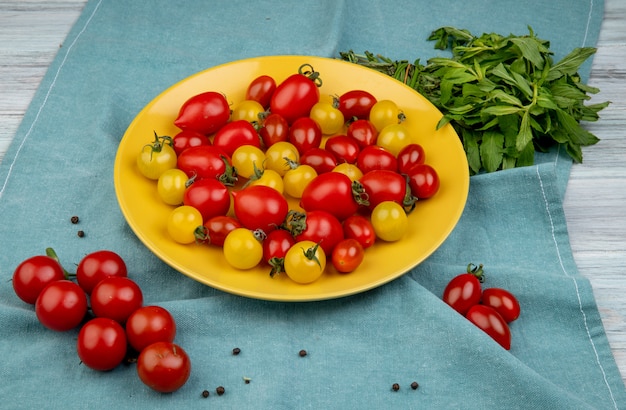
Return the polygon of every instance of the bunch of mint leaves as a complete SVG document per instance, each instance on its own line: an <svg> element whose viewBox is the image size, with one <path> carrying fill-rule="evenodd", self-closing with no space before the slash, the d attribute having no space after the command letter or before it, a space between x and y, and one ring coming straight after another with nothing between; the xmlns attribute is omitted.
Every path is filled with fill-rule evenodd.
<svg viewBox="0 0 626 410"><path fill-rule="evenodd" d="M468 30L449 27L441 27L430 34L428 41L436 41L435 48L452 52L452 58L438 57L429 59L423 66L418 59L412 64L405 60L397 61L366 51L363 55L352 52L340 52L341 59L378 70L403 82L423 95L444 114L437 127L450 123L461 138L467 157L471 174L490 172L533 164L535 151L545 151L558 144L563 146L574 161L583 162L582 147L595 144L600 140L580 125L581 121L597 121L601 110L608 106L609 102L585 105L591 94L599 93L599 89L583 84L578 73L579 68L597 49L589 47L576 48L555 64L547 41L536 37L530 26L528 36L490 34L472 35Z"/></svg>

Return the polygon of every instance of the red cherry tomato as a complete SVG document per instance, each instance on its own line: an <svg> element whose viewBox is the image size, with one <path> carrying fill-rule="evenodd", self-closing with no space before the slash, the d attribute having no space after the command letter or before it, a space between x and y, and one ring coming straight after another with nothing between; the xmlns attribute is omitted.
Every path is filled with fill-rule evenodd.
<svg viewBox="0 0 626 410"><path fill-rule="evenodd" d="M94 287L102 280L107 277L114 276L127 277L127 267L121 256L114 252L109 250L100 250L91 253L82 258L78 265L76 273L76 278L78 283L87 294L91 294Z"/></svg>
<svg viewBox="0 0 626 410"><path fill-rule="evenodd" d="M348 127L346 135L356 141L360 148L373 145L377 142L378 132L373 124L368 120L364 119L360 119L351 123Z"/></svg>
<svg viewBox="0 0 626 410"><path fill-rule="evenodd" d="M414 196L420 199L426 199L431 197L438 192L440 185L439 177L435 169L426 164L419 164L410 168L408 175L410 188Z"/></svg>
<svg viewBox="0 0 626 410"><path fill-rule="evenodd" d="M156 342L143 349L140 354L137 360L137 370L140 380L149 387L159 392L165 393L169 393L177 390L187 382L191 372L191 362L186 351L176 344L169 342Z"/></svg>
<svg viewBox="0 0 626 410"><path fill-rule="evenodd" d="M510 329L506 322L496 310L489 306L477 304L471 307L467 313L466 318L490 336L506 350L510 350L511 342L511 336Z"/></svg>
<svg viewBox="0 0 626 410"><path fill-rule="evenodd" d="M470 264L467 269L467 273L458 275L451 280L447 285L444 290L442 298L444 302L451 306L455 310L464 316L470 308L480 302L482 290L481 287L481 281L484 280L482 265L477 266Z"/></svg>
<svg viewBox="0 0 626 410"><path fill-rule="evenodd" d="M342 94L339 98L339 109L343 114L345 119L348 120L354 117L362 119L364 118L368 118L371 108L377 101L375 97L369 92L362 90L352 90Z"/></svg>
<svg viewBox="0 0 626 410"><path fill-rule="evenodd" d="M360 243L355 239L348 238L337 243L332 252L331 261L336 270L342 273L346 273L353 272L362 262L364 258L364 250Z"/></svg>
<svg viewBox="0 0 626 410"><path fill-rule="evenodd" d="M205 145L211 145L210 141L205 135L195 131L191 130L183 130L174 137L172 141L172 145L177 156L181 154L184 150L190 147Z"/></svg>
<svg viewBox="0 0 626 410"><path fill-rule="evenodd" d="M482 295L481 304L494 308L503 318L508 323L509 323L517 319L520 314L520 305L518 299L510 292L501 288L488 288L482 291Z"/></svg>
<svg viewBox="0 0 626 410"><path fill-rule="evenodd" d="M380 203L386 201L392 201L397 203L406 208L410 208L415 203L415 198L407 194L407 183L405 178L401 175L395 172L387 170L373 170L363 175L359 180L364 190L366 196L369 202L368 208L372 210Z"/></svg>
<svg viewBox="0 0 626 410"><path fill-rule="evenodd" d="M300 67L298 74L293 74L283 81L276 89L272 96L270 104L270 112L282 115L290 125L298 118L308 116L311 109L319 100L319 91L318 87L319 79L319 73L315 72L310 65L306 64Z"/></svg>
<svg viewBox="0 0 626 410"><path fill-rule="evenodd" d="M323 148L311 148L303 154L300 158L300 165L308 165L312 167L316 171L318 175L326 172L330 172L336 167L337 163L335 158L333 154Z"/></svg>
<svg viewBox="0 0 626 410"><path fill-rule="evenodd" d="M97 317L104 317L112 319L120 323L125 323L128 317L143 304L143 295L139 286L132 280L126 277L108 277L99 282L94 288L90 297L92 312Z"/></svg>
<svg viewBox="0 0 626 410"><path fill-rule="evenodd" d="M35 304L37 298L43 289L50 283L65 279L64 270L57 260L51 257L43 255L38 255L29 258L23 261L18 265L13 274L12 281L13 288L17 296L26 303Z"/></svg>
<svg viewBox="0 0 626 410"><path fill-rule="evenodd" d="M273 94L276 89L276 83L274 79L268 75L261 75L252 80L247 89L245 96L245 100L253 100L259 102L264 108L268 108L271 98Z"/></svg>
<svg viewBox="0 0 626 410"><path fill-rule="evenodd" d="M273 276L277 273L284 272L284 258L287 252L296 242L292 234L288 231L284 229L276 229L268 234L262 245L263 247L263 259L267 264L271 266L270 276Z"/></svg>
<svg viewBox="0 0 626 410"><path fill-rule="evenodd" d="M356 214L347 218L343 222L344 237L354 239L358 241L364 249L368 248L374 244L376 239L376 235L373 227L369 219L361 215Z"/></svg>
<svg viewBox="0 0 626 410"><path fill-rule="evenodd" d="M220 215L211 218L204 222L203 227L197 237L199 241L215 246L222 247L226 236L233 230L242 227L240 222L236 219L230 216L224 215Z"/></svg>
<svg viewBox="0 0 626 410"><path fill-rule="evenodd" d="M318 123L310 117L302 117L295 120L289 129L289 133L288 142L292 143L296 148L301 156L310 149L315 148L319 148L322 141L322 131Z"/></svg>
<svg viewBox="0 0 626 410"><path fill-rule="evenodd" d="M397 172L398 168L398 163L396 157L389 151L381 147L374 145L363 147L357 158L356 164L359 169L365 174L373 170L386 170L394 172Z"/></svg>
<svg viewBox="0 0 626 410"><path fill-rule="evenodd" d="M41 292L36 301L35 306L36 317L46 328L56 331L66 331L77 327L82 321L87 311L87 299L86 295L79 285L69 280L59 280L48 284Z"/></svg>
<svg viewBox="0 0 626 410"><path fill-rule="evenodd" d="M134 311L128 318L125 327L128 342L137 352L141 352L145 348L150 345L157 342L173 342L176 334L176 324L174 318L168 310L159 306L144 306Z"/></svg>
<svg viewBox="0 0 626 410"><path fill-rule="evenodd" d="M259 132L264 145L267 148L278 142L284 142L288 141L289 135L289 125L285 119L280 115L275 113L271 113L263 120L263 125Z"/></svg>
<svg viewBox="0 0 626 410"><path fill-rule="evenodd" d="M260 148L260 139L254 126L246 120L237 120L228 123L218 130L213 139L213 145L222 149L230 157L232 157L234 151L239 147L243 145L251 145Z"/></svg>
<svg viewBox="0 0 626 410"><path fill-rule="evenodd" d="M182 152L178 158L177 163L177 167L183 171L189 178L196 177L196 179L212 178L217 179L227 185L232 185L237 179L236 171L232 165L231 157L221 148L210 145L204 146L191 147Z"/></svg>
<svg viewBox="0 0 626 410"><path fill-rule="evenodd" d="M287 201L280 192L270 187L261 185L256 185L247 187L239 191L233 191L235 217L240 221L242 226L250 230L261 230L267 234L282 224L289 210L289 206Z"/></svg>
<svg viewBox="0 0 626 410"><path fill-rule="evenodd" d="M183 204L197 209L203 217L204 222L215 216L226 215L229 210L231 201L230 196L230 192L224 184L216 179L202 179L194 181L185 191L183 197Z"/></svg>
<svg viewBox="0 0 626 410"><path fill-rule="evenodd" d="M338 163L344 163L355 164L360 151L360 147L354 139L344 135L337 135L327 139L325 145L325 149L335 156Z"/></svg>
<svg viewBox="0 0 626 410"><path fill-rule="evenodd" d="M100 371L108 371L113 369L119 365L124 360L127 350L127 338L123 327L117 322L108 318L94 318L87 322L81 329L78 336L77 345L77 353L82 363L92 369Z"/></svg>
<svg viewBox="0 0 626 410"><path fill-rule="evenodd" d="M341 221L357 212L359 205L353 193L352 182L348 176L344 174L336 172L327 172L319 175L309 183L303 192L300 205L305 211L322 210L331 214Z"/></svg>
<svg viewBox="0 0 626 410"><path fill-rule="evenodd" d="M303 214L303 229L293 232L296 242L308 240L318 244L323 249L325 254L330 256L337 243L344 239L342 226L340 221L333 215L325 211L315 210Z"/></svg>
<svg viewBox="0 0 626 410"><path fill-rule="evenodd" d="M183 130L192 130L207 135L214 133L227 123L230 117L230 108L225 96L217 92L209 91L190 97L181 107L178 116L174 122L176 126Z"/></svg>
<svg viewBox="0 0 626 410"><path fill-rule="evenodd" d="M409 144L400 150L397 157L398 167L398 171L403 174L408 174L411 168L416 165L423 164L425 161L425 152L422 146L418 144Z"/></svg>

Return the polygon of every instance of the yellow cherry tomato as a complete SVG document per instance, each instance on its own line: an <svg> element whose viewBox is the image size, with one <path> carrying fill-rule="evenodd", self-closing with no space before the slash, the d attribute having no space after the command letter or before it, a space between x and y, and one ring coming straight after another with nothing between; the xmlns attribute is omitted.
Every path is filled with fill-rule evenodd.
<svg viewBox="0 0 626 410"><path fill-rule="evenodd" d="M283 178L285 193L294 198L301 198L303 192L306 187L318 174L312 166L302 164L286 172Z"/></svg>
<svg viewBox="0 0 626 410"><path fill-rule="evenodd" d="M305 284L313 282L319 278L323 273L326 266L326 255L320 246L312 241L304 240L296 243L286 253L284 259L284 268L285 272L289 278L298 283Z"/></svg>
<svg viewBox="0 0 626 410"><path fill-rule="evenodd" d="M169 169L175 168L177 164L177 156L171 144L171 138L157 136L155 132L155 140L151 143L144 146L136 158L136 163L141 174L150 179L157 180L162 173Z"/></svg>
<svg viewBox="0 0 626 410"><path fill-rule="evenodd" d="M380 100L375 103L370 110L369 119L379 133L386 125L397 124L401 121L402 114L396 103L390 100Z"/></svg>
<svg viewBox="0 0 626 410"><path fill-rule="evenodd" d="M162 173L159 178L157 184L157 191L161 199L168 205L179 205L183 203L183 198L187 185L189 179L186 173L177 168L172 168Z"/></svg>
<svg viewBox="0 0 626 410"><path fill-rule="evenodd" d="M283 177L277 172L273 170L269 169L265 169L260 171L248 181L248 186L261 185L270 187L276 190L283 195L284 189L284 184Z"/></svg>
<svg viewBox="0 0 626 410"><path fill-rule="evenodd" d="M412 143L412 138L409 130L404 124L391 124L382 129L379 134L375 144L387 150L397 157L399 153L403 148Z"/></svg>
<svg viewBox="0 0 626 410"><path fill-rule="evenodd" d="M263 107L259 102L252 100L244 100L238 104L232 109L231 116L231 121L241 120L245 120L251 123L260 121L259 115L265 111Z"/></svg>
<svg viewBox="0 0 626 410"><path fill-rule="evenodd" d="M291 143L284 141L279 141L270 146L265 152L266 158L264 165L266 169L270 169L276 171L281 177L284 176L286 172L292 168L289 162L299 163L299 154L297 148Z"/></svg>
<svg viewBox="0 0 626 410"><path fill-rule="evenodd" d="M176 208L170 213L167 223L167 230L172 239L177 242L183 244L189 244L195 242L195 230L204 223L202 216L198 210L191 206L184 205Z"/></svg>
<svg viewBox="0 0 626 410"><path fill-rule="evenodd" d="M264 152L258 147L250 145L242 145L235 150L231 158L234 167L238 175L249 180L257 171L262 169L265 158Z"/></svg>
<svg viewBox="0 0 626 410"><path fill-rule="evenodd" d="M228 233L223 244L223 251L227 262L234 268L244 270L250 269L258 265L262 259L263 251L261 242L255 236L253 232L245 228L237 228Z"/></svg>
<svg viewBox="0 0 626 410"><path fill-rule="evenodd" d="M376 237L388 242L392 242L400 240L406 233L408 229L408 217L402 206L395 202L391 201L383 201L374 208L371 214L371 221Z"/></svg>
<svg viewBox="0 0 626 410"><path fill-rule="evenodd" d="M310 112L310 117L318 123L324 135L332 135L340 132L344 125L344 117L342 112L331 103L327 102L317 102L312 108Z"/></svg>
<svg viewBox="0 0 626 410"><path fill-rule="evenodd" d="M331 171L341 173L349 177L352 182L360 179L363 175L363 173L356 165L347 163L340 163Z"/></svg>

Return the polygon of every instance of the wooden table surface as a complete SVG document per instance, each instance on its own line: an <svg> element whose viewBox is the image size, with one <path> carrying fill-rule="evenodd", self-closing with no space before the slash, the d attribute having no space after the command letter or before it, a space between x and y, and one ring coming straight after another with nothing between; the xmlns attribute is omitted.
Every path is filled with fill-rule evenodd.
<svg viewBox="0 0 626 410"><path fill-rule="evenodd" d="M587 125L588 129L601 139L600 143L584 150L584 163L573 165L564 203L572 250L580 272L590 280L610 344L624 381L626 380L626 136L626 0L605 0L605 15L589 84L602 90L591 102L612 101L610 107L602 111L600 121ZM22 0L6 1L0 0L0 162L3 157L42 78L70 29L80 14L86 0Z"/></svg>

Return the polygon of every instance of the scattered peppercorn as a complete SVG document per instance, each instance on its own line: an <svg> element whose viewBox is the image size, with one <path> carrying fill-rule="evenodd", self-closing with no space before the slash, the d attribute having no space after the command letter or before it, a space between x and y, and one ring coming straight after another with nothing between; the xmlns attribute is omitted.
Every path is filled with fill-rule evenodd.
<svg viewBox="0 0 626 410"><path fill-rule="evenodd" d="M243 377L244 383L246 384L250 384L251 379L248 377Z"/></svg>
<svg viewBox="0 0 626 410"><path fill-rule="evenodd" d="M77 224L79 221L79 217L77 216L72 216L70 220L72 224Z"/></svg>
<svg viewBox="0 0 626 410"><path fill-rule="evenodd" d="M237 347L233 349L232 352L233 355L239 355L241 351L241 349Z"/></svg>
<svg viewBox="0 0 626 410"><path fill-rule="evenodd" d="M210 392L207 390L203 390L202 395L202 397L206 398L210 396Z"/></svg>
<svg viewBox="0 0 626 410"><path fill-rule="evenodd" d="M225 392L225 388L222 386L218 386L216 389L216 393L220 396L224 394Z"/></svg>
<svg viewBox="0 0 626 410"><path fill-rule="evenodd" d="M299 351L299 355L300 357L304 357L307 356L307 351L303 349Z"/></svg>
<svg viewBox="0 0 626 410"><path fill-rule="evenodd" d="M395 391L399 391L400 389L400 385L398 383L394 383L392 386L392 390Z"/></svg>
<svg viewBox="0 0 626 410"><path fill-rule="evenodd" d="M419 387L419 384L418 383L414 381L414 382L411 383L411 387L414 391L415 390Z"/></svg>
<svg viewBox="0 0 626 410"><path fill-rule="evenodd" d="M85 236L85 232L83 230L80 230L77 232L77 236L81 238Z"/></svg>

